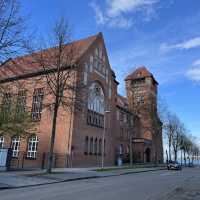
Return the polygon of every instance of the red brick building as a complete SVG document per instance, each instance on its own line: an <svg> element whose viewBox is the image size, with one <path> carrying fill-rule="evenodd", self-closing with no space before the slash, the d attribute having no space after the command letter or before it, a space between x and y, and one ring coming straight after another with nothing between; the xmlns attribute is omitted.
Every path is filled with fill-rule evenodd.
<svg viewBox="0 0 200 200"><path fill-rule="evenodd" d="M118 157L123 158L124 162L128 162L130 149L132 145L133 151L133 157L135 162L146 162L163 161L162 136L162 125L157 115L157 83L152 74L143 66L125 78L127 94L127 98L119 95L117 91L118 83L114 72L110 66L103 37L101 33L94 36L74 42L74 46L78 47L79 51L76 60L79 64L81 70L76 72L75 76L79 77L76 81L80 81L84 84L87 91L87 101L81 111L77 112L72 112L61 107L59 108L54 151L54 167L100 166L102 148L104 145L105 149L105 165L114 165ZM36 63L30 63L32 54L14 59L17 66L6 63L1 66L0 71L0 84L7 87L8 91L3 95L1 100L2 104L6 102L12 102L12 94L15 93L22 99L24 104L31 109L31 114L35 124L34 129L28 138L16 137L9 138L8 136L0 135L0 148L6 148L11 147L13 150L12 166L19 167L45 167L50 143L52 123L52 110L42 105L51 102L52 97L47 94L49 89L45 79L45 75L41 66ZM105 139L103 142L102 135L105 127ZM53 47L50 51L54 51ZM20 85L20 89L16 86Z"/></svg>

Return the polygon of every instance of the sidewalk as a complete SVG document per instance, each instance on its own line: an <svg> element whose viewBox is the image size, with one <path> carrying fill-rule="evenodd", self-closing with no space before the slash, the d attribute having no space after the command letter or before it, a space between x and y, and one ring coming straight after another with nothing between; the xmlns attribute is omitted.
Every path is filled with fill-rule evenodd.
<svg viewBox="0 0 200 200"><path fill-rule="evenodd" d="M106 171L97 171L100 169L92 168L69 168L57 169L53 169L53 171L51 174L47 174L44 170L26 171L1 172L0 175L0 189L6 189L17 188L35 186L57 183L62 182L67 182L88 179L95 178L99 178L115 176L126 175L125 174L140 173L144 172L162 170L167 169L163 167L134 168L130 169L124 169L120 168L120 169L113 167L110 171L107 167L106 169L105 167Z"/></svg>

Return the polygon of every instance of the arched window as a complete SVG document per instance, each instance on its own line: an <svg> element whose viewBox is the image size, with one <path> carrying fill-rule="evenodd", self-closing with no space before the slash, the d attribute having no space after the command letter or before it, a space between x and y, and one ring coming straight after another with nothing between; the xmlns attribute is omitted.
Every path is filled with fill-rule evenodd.
<svg viewBox="0 0 200 200"><path fill-rule="evenodd" d="M93 138L91 136L90 141L90 154L93 154Z"/></svg>
<svg viewBox="0 0 200 200"><path fill-rule="evenodd" d="M120 144L119 149L119 154L122 155L123 153L123 144Z"/></svg>
<svg viewBox="0 0 200 200"><path fill-rule="evenodd" d="M99 143L99 155L103 154L102 153L102 140L100 138Z"/></svg>
<svg viewBox="0 0 200 200"><path fill-rule="evenodd" d="M0 139L0 149L3 148L4 144L4 138L1 134Z"/></svg>
<svg viewBox="0 0 200 200"><path fill-rule="evenodd" d="M86 156L88 153L88 148L89 140L87 135L85 138L85 151L84 149Z"/></svg>
<svg viewBox="0 0 200 200"><path fill-rule="evenodd" d="M34 136L29 137L28 142L27 154L27 158L36 158L38 143L38 137L36 135L32 135Z"/></svg>
<svg viewBox="0 0 200 200"><path fill-rule="evenodd" d="M130 152L130 148L128 144L126 147L126 154L129 154Z"/></svg>
<svg viewBox="0 0 200 200"><path fill-rule="evenodd" d="M104 95L103 90L99 83L95 82L89 87L88 104L88 111L87 122L89 125L93 125L98 127L103 128L104 112L105 103L104 102Z"/></svg>
<svg viewBox="0 0 200 200"><path fill-rule="evenodd" d="M104 114L104 95L103 90L99 83L96 82L92 84L89 89L88 105L88 109L94 111L98 113Z"/></svg>
<svg viewBox="0 0 200 200"><path fill-rule="evenodd" d="M94 144L94 154L97 155L98 151L98 141L96 137Z"/></svg>
<svg viewBox="0 0 200 200"><path fill-rule="evenodd" d="M11 147L12 149L12 157L16 157L16 159L19 155L20 140L20 137L18 136L14 136L12 139Z"/></svg>

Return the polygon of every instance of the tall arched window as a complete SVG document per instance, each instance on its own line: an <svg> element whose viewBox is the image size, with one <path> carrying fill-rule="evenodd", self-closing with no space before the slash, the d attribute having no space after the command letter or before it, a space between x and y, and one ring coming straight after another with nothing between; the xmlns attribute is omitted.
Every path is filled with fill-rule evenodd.
<svg viewBox="0 0 200 200"><path fill-rule="evenodd" d="M93 154L93 138L91 136L90 141L90 154Z"/></svg>
<svg viewBox="0 0 200 200"><path fill-rule="evenodd" d="M104 110L105 104L104 99L104 95L103 90L99 83L95 82L89 87L88 104L88 114L87 121L89 125L92 125L103 128Z"/></svg>
<svg viewBox="0 0 200 200"><path fill-rule="evenodd" d="M94 144L94 154L97 155L98 151L98 141L96 137Z"/></svg>
<svg viewBox="0 0 200 200"><path fill-rule="evenodd" d="M12 157L18 157L19 155L20 140L20 137L18 136L14 136L12 139L11 147L12 149Z"/></svg>
<svg viewBox="0 0 200 200"><path fill-rule="evenodd" d="M27 158L36 158L38 143L38 137L36 135L32 135L34 136L29 137L28 142L27 154Z"/></svg>
<svg viewBox="0 0 200 200"><path fill-rule="evenodd" d="M102 153L102 139L99 139L99 155L103 154Z"/></svg>
<svg viewBox="0 0 200 200"><path fill-rule="evenodd" d="M84 149L86 156L88 153L88 149L89 139L87 135L85 138L85 151Z"/></svg>
<svg viewBox="0 0 200 200"><path fill-rule="evenodd" d="M3 148L4 144L4 138L1 134L0 139L0 149Z"/></svg>
<svg viewBox="0 0 200 200"><path fill-rule="evenodd" d="M103 90L100 84L96 82L92 84L89 88L88 105L88 109L94 111L98 113L104 114L104 95Z"/></svg>

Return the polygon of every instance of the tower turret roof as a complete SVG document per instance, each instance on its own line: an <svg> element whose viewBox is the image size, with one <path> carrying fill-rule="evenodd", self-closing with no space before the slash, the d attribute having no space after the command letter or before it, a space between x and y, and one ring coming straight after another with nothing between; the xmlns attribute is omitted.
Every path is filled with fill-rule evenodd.
<svg viewBox="0 0 200 200"><path fill-rule="evenodd" d="M139 67L130 74L125 78L125 81L132 80L140 79L142 78L151 77L156 84L158 84L158 83L155 79L152 73L150 72L149 71L145 66L140 66L142 67Z"/></svg>

